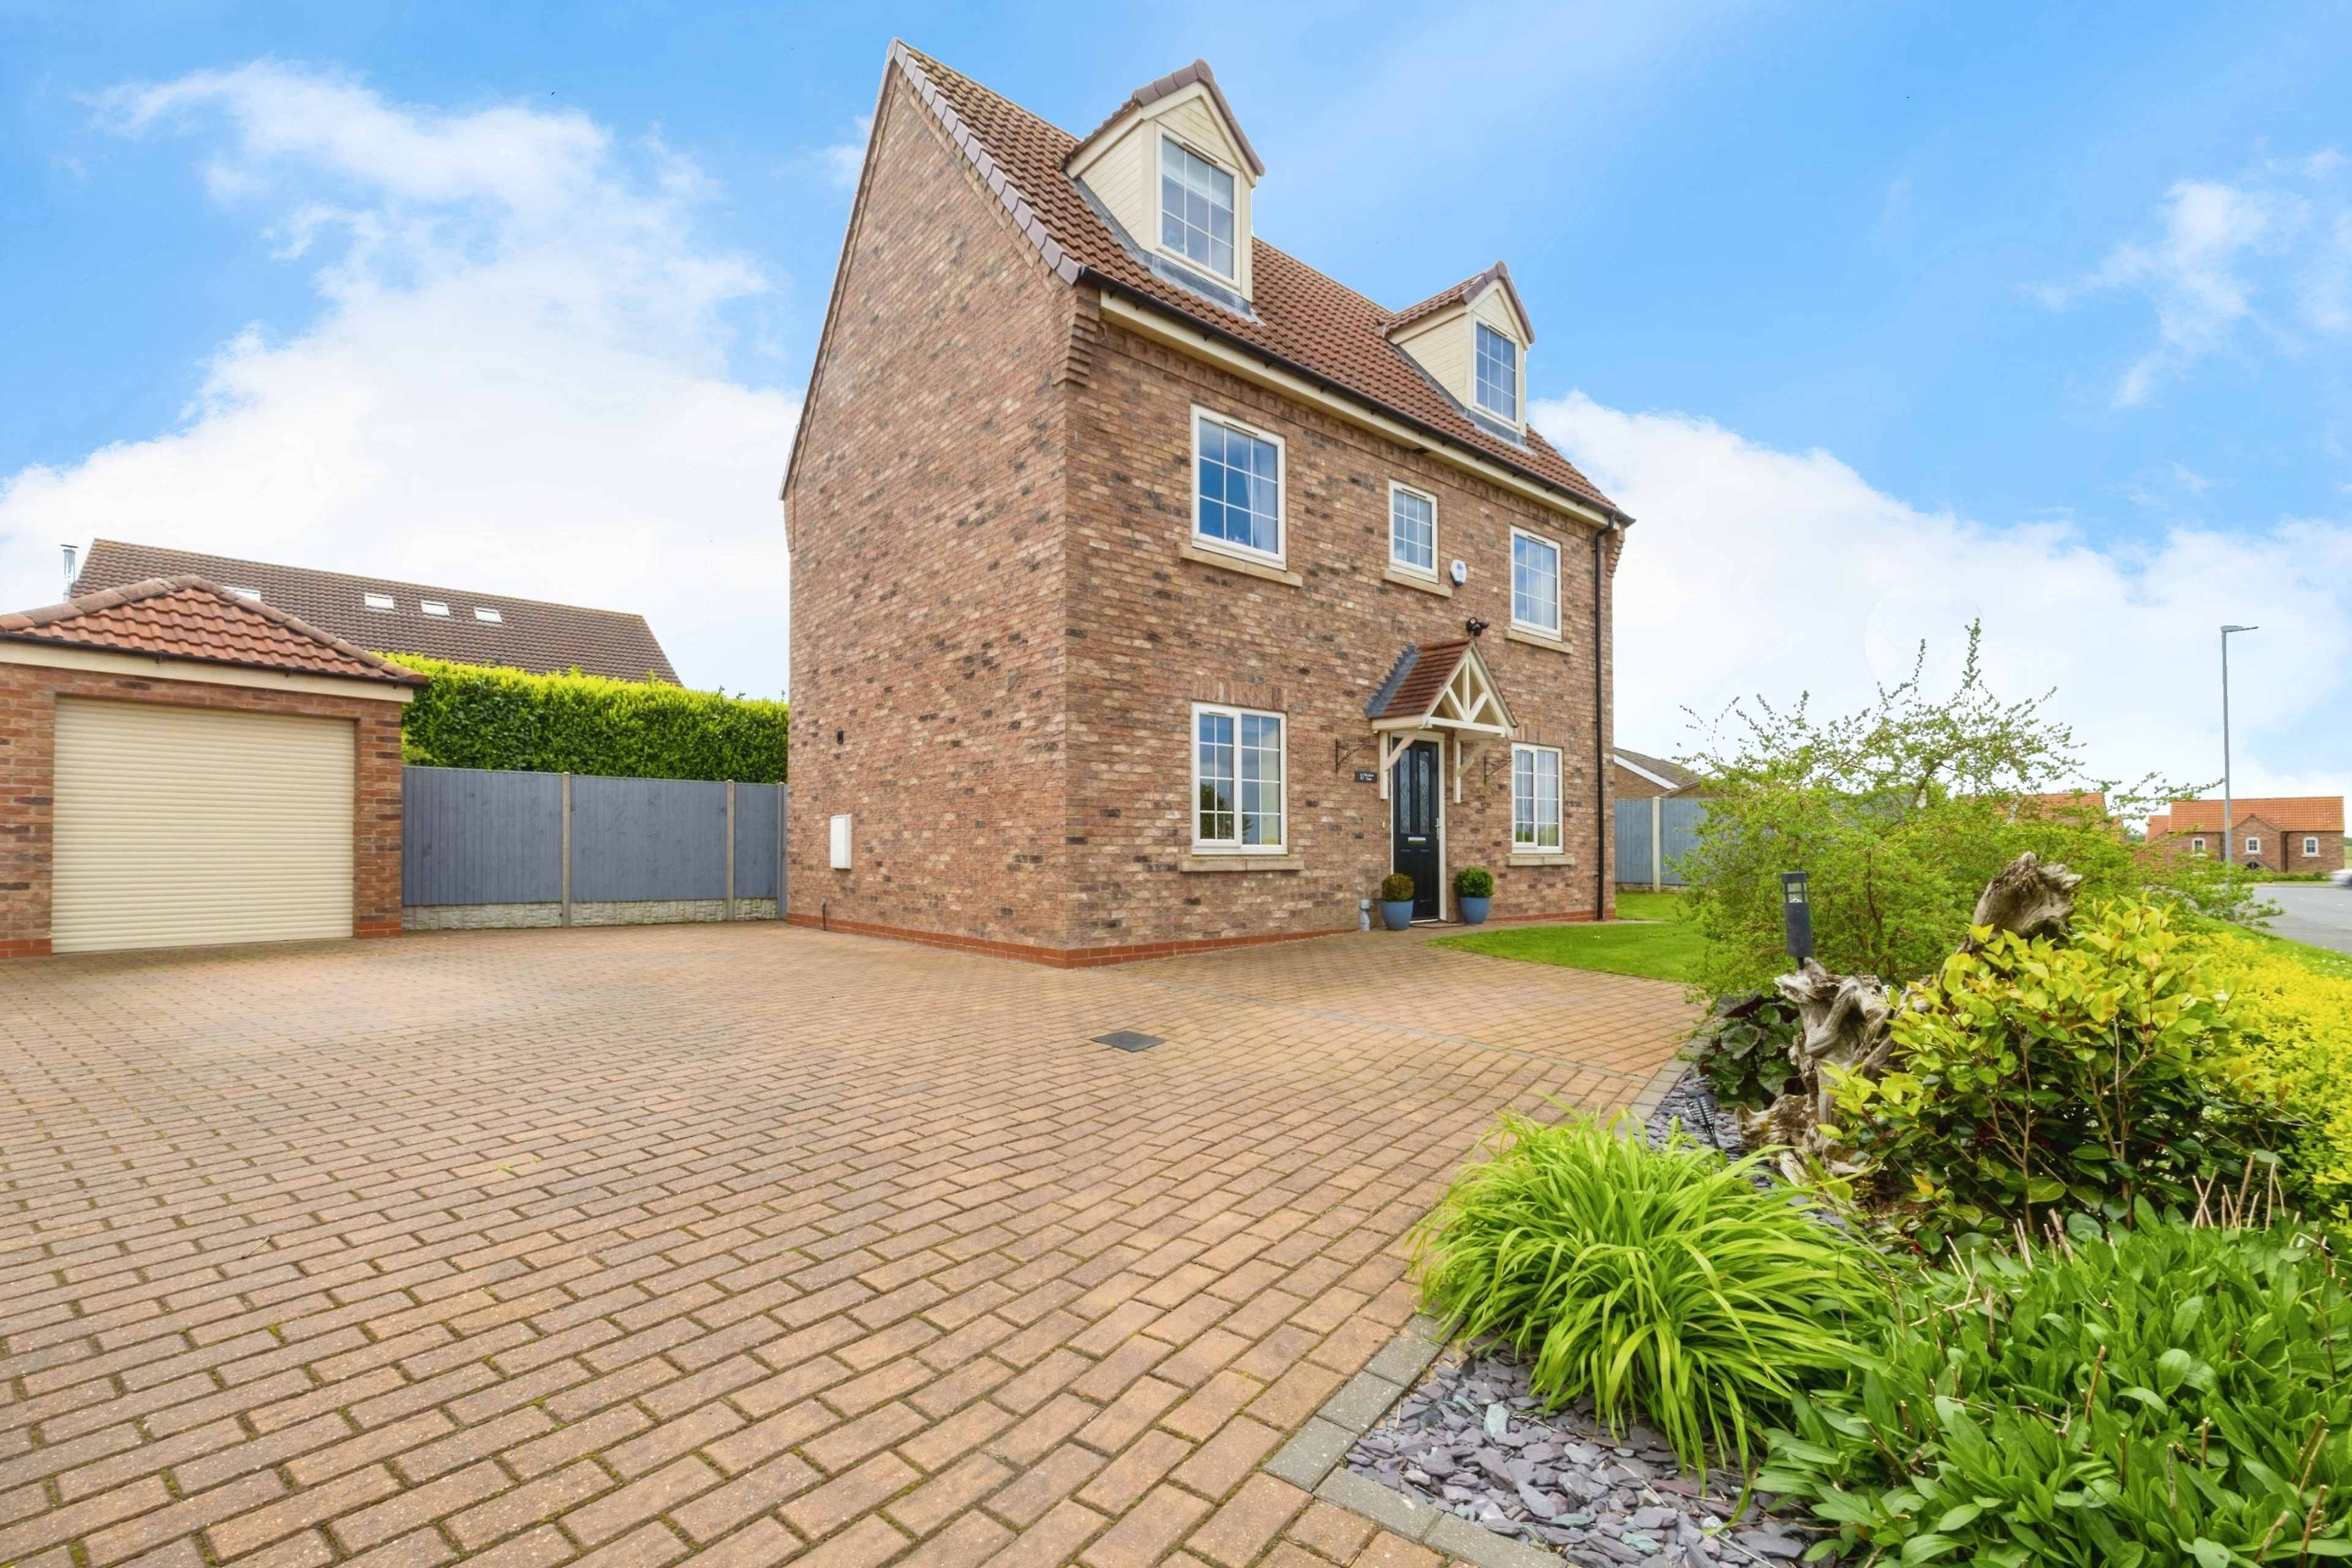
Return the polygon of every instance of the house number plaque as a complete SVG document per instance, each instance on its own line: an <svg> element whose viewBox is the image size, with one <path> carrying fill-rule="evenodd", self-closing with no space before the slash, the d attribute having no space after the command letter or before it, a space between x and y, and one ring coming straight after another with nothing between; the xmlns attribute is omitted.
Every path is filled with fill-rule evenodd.
<svg viewBox="0 0 2352 1568"><path fill-rule="evenodd" d="M1373 770L1357 769L1354 774L1355 783L1369 784L1376 783L1378 778L1377 772Z"/></svg>

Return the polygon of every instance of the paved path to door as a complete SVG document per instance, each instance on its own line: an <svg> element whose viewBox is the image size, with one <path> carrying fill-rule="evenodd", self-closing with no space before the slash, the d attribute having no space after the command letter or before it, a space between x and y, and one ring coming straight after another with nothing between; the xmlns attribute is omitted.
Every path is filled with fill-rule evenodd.
<svg viewBox="0 0 2352 1568"><path fill-rule="evenodd" d="M495 1568L843 1565L1434 1564L1435 1558L1310 1500L1255 1467L1384 1342L1412 1308L1401 1238L1501 1108L1627 1103L1668 1057L1687 1016L1675 987L1430 950L1417 937L1357 936L1072 973L766 925L457 933L273 950L22 962L0 968L0 1558L46 1568L488 1564ZM1088 1043L1118 1028L1166 1037L1136 1055Z"/></svg>

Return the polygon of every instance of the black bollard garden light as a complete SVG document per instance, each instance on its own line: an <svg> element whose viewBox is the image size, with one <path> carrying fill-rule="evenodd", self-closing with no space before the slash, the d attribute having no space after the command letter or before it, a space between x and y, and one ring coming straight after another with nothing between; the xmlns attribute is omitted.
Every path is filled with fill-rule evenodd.
<svg viewBox="0 0 2352 1568"><path fill-rule="evenodd" d="M1784 926L1787 950L1790 957L1801 963L1814 954L1814 941L1807 892L1807 873L1801 870L1782 873Z"/></svg>

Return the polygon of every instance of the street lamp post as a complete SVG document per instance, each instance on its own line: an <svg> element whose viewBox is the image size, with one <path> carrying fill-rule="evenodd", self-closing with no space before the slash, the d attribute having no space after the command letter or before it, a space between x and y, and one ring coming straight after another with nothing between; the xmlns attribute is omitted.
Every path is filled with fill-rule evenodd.
<svg viewBox="0 0 2352 1568"><path fill-rule="evenodd" d="M2250 632L2260 628L2253 626L2223 625L2220 629L2221 645L2222 738L2224 760L2224 822L2222 832L2224 858L2234 867L2236 851L2234 844L2235 829L2231 763L2228 649L2228 637L2234 633Z"/></svg>

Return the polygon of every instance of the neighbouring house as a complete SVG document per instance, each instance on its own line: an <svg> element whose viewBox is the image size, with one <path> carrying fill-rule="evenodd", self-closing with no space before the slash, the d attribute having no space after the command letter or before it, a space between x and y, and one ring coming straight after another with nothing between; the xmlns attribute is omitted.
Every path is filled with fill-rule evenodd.
<svg viewBox="0 0 2352 1568"><path fill-rule="evenodd" d="M1697 773L1674 762L1619 748L1612 753L1613 793L1621 799L1687 796L1704 793L1704 782Z"/></svg>
<svg viewBox="0 0 2352 1568"><path fill-rule="evenodd" d="M571 670L633 681L654 679L678 685L676 673L643 616L232 558L101 539L94 542L71 591L79 596L151 580L192 574L223 584L243 598L273 605L325 634L366 649L418 655L465 664L506 666L545 675Z"/></svg>
<svg viewBox="0 0 2352 1568"><path fill-rule="evenodd" d="M2328 797L2237 797L2229 804L2238 821L2224 834L2224 804L2215 799L2173 802L2168 811L2150 817L2146 841L2173 852L2229 857L2237 865L2279 872L2330 871L2345 868L2344 796Z"/></svg>
<svg viewBox="0 0 2352 1568"><path fill-rule="evenodd" d="M0 956L390 934L401 930L401 713L424 679L272 607L198 576L129 584L0 619Z"/></svg>
<svg viewBox="0 0 2352 1568"><path fill-rule="evenodd" d="M1348 931L1391 868L1413 876L1418 916L1450 917L1452 873L1474 864L1494 871L1497 916L1591 919L1610 901L1611 581L1630 519L1528 424L1526 364L1537 334L1509 271L1498 263L1404 310L1388 310L1253 237L1253 199L1267 172L1204 62L1140 87L1089 134L1074 136L900 43L891 47L782 500L793 566L789 919L1070 965Z"/></svg>

